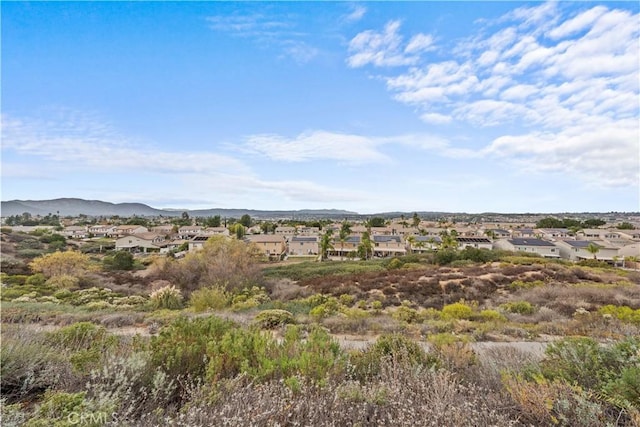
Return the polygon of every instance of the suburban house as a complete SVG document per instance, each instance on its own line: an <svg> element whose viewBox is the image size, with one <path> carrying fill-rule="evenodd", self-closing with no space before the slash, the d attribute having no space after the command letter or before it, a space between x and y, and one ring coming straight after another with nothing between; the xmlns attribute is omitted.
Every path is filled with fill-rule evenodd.
<svg viewBox="0 0 640 427"><path fill-rule="evenodd" d="M307 226L301 226L297 228L298 234L299 235L317 235L321 232L320 231L319 227Z"/></svg>
<svg viewBox="0 0 640 427"><path fill-rule="evenodd" d="M133 234L117 238L115 244L115 250L127 250L131 252L153 252L160 251L161 247L165 246L165 236L159 234L146 232L146 233Z"/></svg>
<svg viewBox="0 0 640 427"><path fill-rule="evenodd" d="M202 249L205 243L209 238L209 236L205 236L201 235L199 236L195 236L189 240L188 246L188 250L191 252L192 251L196 251Z"/></svg>
<svg viewBox="0 0 640 427"><path fill-rule="evenodd" d="M183 226L178 229L178 234L179 238L187 240L189 240L198 235L202 233L203 227L201 226L194 225L191 225L187 226Z"/></svg>
<svg viewBox="0 0 640 427"><path fill-rule="evenodd" d="M559 238L565 238L569 237L569 230L565 228L542 228L540 229L536 229L536 234L541 236L542 238L552 240Z"/></svg>
<svg viewBox="0 0 640 427"><path fill-rule="evenodd" d="M114 227L111 234L112 237L123 237L128 235L146 233L150 232L146 227L138 225L120 225Z"/></svg>
<svg viewBox="0 0 640 427"><path fill-rule="evenodd" d="M207 228L202 229L200 234L203 236L207 236L208 237L216 235L228 236L230 235L229 230L225 227L207 227Z"/></svg>
<svg viewBox="0 0 640 427"><path fill-rule="evenodd" d="M484 234L489 237L490 236L497 239L505 238L509 238L511 237L511 233L507 230L496 228L492 228L484 231Z"/></svg>
<svg viewBox="0 0 640 427"><path fill-rule="evenodd" d="M455 230L458 236L467 237L483 237L483 233L477 229L468 227L453 227L452 230L453 231Z"/></svg>
<svg viewBox="0 0 640 427"><path fill-rule="evenodd" d="M174 231L174 226L169 224L164 224L166 225L161 225L152 227L149 232L153 232L159 234L169 235L173 233Z"/></svg>
<svg viewBox="0 0 640 427"><path fill-rule="evenodd" d="M512 232L512 237L517 238L515 237L522 238L536 237L535 231L531 228L520 228L518 229L514 229Z"/></svg>
<svg viewBox="0 0 640 427"><path fill-rule="evenodd" d="M297 230L296 227L290 226L279 226L275 229L275 233L276 235L287 236L293 236L297 234Z"/></svg>
<svg viewBox="0 0 640 427"><path fill-rule="evenodd" d="M88 230L89 236L98 237L108 237L115 233L114 232L115 226L110 225L106 225L102 224L104 225L96 225L90 226Z"/></svg>
<svg viewBox="0 0 640 427"><path fill-rule="evenodd" d="M258 247L260 251L271 259L280 259L286 252L286 242L283 236L281 235L255 234L257 235L247 235L244 240L249 243L253 243Z"/></svg>
<svg viewBox="0 0 640 427"><path fill-rule="evenodd" d="M397 235L399 230L395 227L390 226L386 226L384 227L372 227L371 230L371 234L374 235L384 235L388 236Z"/></svg>
<svg viewBox="0 0 640 427"><path fill-rule="evenodd" d="M430 251L437 250L442 241L440 236L424 236L415 236L411 239L407 239L411 251L417 253L421 253Z"/></svg>
<svg viewBox="0 0 640 427"><path fill-rule="evenodd" d="M346 238L344 242L341 242L338 237L334 233L333 245L333 249L329 251L328 255L332 256L336 256L345 257L352 253L356 252L361 241L361 237L358 235L351 235Z"/></svg>
<svg viewBox="0 0 640 427"><path fill-rule="evenodd" d="M565 259L576 261L587 259L593 259L595 256L586 249L591 245L596 245L599 249L594 258L605 261L613 261L618 255L618 248L611 247L605 243L601 241L596 242L587 240L564 240L555 242L560 251L560 256Z"/></svg>
<svg viewBox="0 0 640 427"><path fill-rule="evenodd" d="M457 237L456 239L458 243L458 248L463 249L469 247L481 249L487 249L491 250L493 247L491 240L485 237Z"/></svg>
<svg viewBox="0 0 640 427"><path fill-rule="evenodd" d="M318 241L317 237L311 236L295 236L290 238L288 247L288 251L289 255L317 255L319 251Z"/></svg>
<svg viewBox="0 0 640 427"><path fill-rule="evenodd" d="M83 226L68 226L63 229L60 234L68 238L75 239L82 239L88 237L87 227Z"/></svg>
<svg viewBox="0 0 640 427"><path fill-rule="evenodd" d="M635 241L640 241L640 230L619 230L619 234L625 239Z"/></svg>
<svg viewBox="0 0 640 427"><path fill-rule="evenodd" d="M374 256L380 257L397 256L406 254L406 247L401 237L396 235L372 235Z"/></svg>
<svg viewBox="0 0 640 427"><path fill-rule="evenodd" d="M533 253L548 258L559 258L560 256L559 249L551 242L535 238L516 238L512 239L500 239L493 242L493 248L517 252Z"/></svg>

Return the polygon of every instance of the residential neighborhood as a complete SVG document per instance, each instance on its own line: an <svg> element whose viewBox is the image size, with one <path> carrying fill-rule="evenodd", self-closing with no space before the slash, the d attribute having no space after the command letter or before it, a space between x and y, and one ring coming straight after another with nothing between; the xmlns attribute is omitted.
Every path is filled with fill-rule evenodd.
<svg viewBox="0 0 640 427"><path fill-rule="evenodd" d="M365 245L370 246L369 257L384 258L449 249L462 250L466 248L510 251L572 261L595 259L613 264L640 257L640 217L631 217L632 222L604 223L597 228L561 227L537 227L535 222L512 223L507 216L502 223L488 221L463 223L441 219L437 221L419 219L410 225L404 218L376 218L335 221L329 220L295 223L279 219L270 221L243 218L245 224L232 220L226 225L206 226L201 219L183 219L179 225L162 218L145 218L132 218L102 219L100 223L78 225L87 218L65 218L59 227L12 225L15 231L27 231L39 228L56 229L58 233L80 245L98 239L109 240L116 251L127 251L140 256L151 253L169 254L179 257L190 251L200 250L211 236L240 239L255 246L268 260L279 261L290 259L319 259L342 260L363 258L359 250ZM15 222L2 218L3 227Z"/></svg>

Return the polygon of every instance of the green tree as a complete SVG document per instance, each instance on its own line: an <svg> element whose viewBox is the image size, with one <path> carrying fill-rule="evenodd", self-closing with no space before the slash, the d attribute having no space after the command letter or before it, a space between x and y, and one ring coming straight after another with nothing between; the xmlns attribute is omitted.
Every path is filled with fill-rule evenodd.
<svg viewBox="0 0 640 427"><path fill-rule="evenodd" d="M597 254L600 250L600 247L597 245L593 243L590 243L585 249L591 254L593 255L593 259L597 259Z"/></svg>
<svg viewBox="0 0 640 427"><path fill-rule="evenodd" d="M606 221L599 219L588 219L583 222L585 227L592 227L594 228L599 227L606 224Z"/></svg>
<svg viewBox="0 0 640 427"><path fill-rule="evenodd" d="M252 219L250 215L246 214L245 214L240 218L239 223L246 227L251 227L252 223Z"/></svg>
<svg viewBox="0 0 640 427"><path fill-rule="evenodd" d="M321 260L323 260L327 259L327 254L329 250L334 249L332 242L332 231L333 230L329 229L325 231L325 232L321 237L320 244Z"/></svg>
<svg viewBox="0 0 640 427"><path fill-rule="evenodd" d="M457 233L454 229L449 233L447 230L443 230L440 234L441 240L440 248L446 250L454 250L458 248Z"/></svg>
<svg viewBox="0 0 640 427"><path fill-rule="evenodd" d="M237 239L242 239L245 235L246 231L244 225L241 223L237 223L233 226L235 234L235 235Z"/></svg>
<svg viewBox="0 0 640 427"><path fill-rule="evenodd" d="M562 228L564 224L563 225L563 221L556 218L551 217L547 217L536 222L536 228Z"/></svg>
<svg viewBox="0 0 640 427"><path fill-rule="evenodd" d="M368 222L368 226L371 227L384 227L386 224L386 222L384 218L380 217L372 217Z"/></svg>
<svg viewBox="0 0 640 427"><path fill-rule="evenodd" d="M633 230L635 229L634 225L628 222L622 222L616 226L617 229L622 230Z"/></svg>
<svg viewBox="0 0 640 427"><path fill-rule="evenodd" d="M341 228L339 234L339 239L341 246L341 260L343 255L344 249L344 245L346 241L351 233L351 228L350 224L346 221L344 221L341 226Z"/></svg>
<svg viewBox="0 0 640 427"><path fill-rule="evenodd" d="M417 213L418 212L414 212L412 218L412 223L413 227L418 227L420 223L421 220Z"/></svg>
<svg viewBox="0 0 640 427"><path fill-rule="evenodd" d="M416 239L414 235L407 235L407 236L405 239L405 240L408 245L409 253L412 253L413 251L413 247L416 246Z"/></svg>
<svg viewBox="0 0 640 427"><path fill-rule="evenodd" d="M364 232L361 237L361 241L357 249L358 255L361 259L366 260L373 256L373 243L370 236L369 232Z"/></svg>
<svg viewBox="0 0 640 427"><path fill-rule="evenodd" d="M220 227L221 225L221 219L220 215L214 215L216 216L207 217L203 222L206 227Z"/></svg>

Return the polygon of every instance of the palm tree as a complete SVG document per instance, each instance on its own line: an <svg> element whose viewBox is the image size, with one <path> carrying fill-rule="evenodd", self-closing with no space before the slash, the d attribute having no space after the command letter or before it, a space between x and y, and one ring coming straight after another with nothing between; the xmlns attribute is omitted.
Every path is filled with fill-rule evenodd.
<svg viewBox="0 0 640 427"><path fill-rule="evenodd" d="M416 239L414 235L408 235L405 239L409 246L409 253L411 253L413 252L413 248L416 243Z"/></svg>
<svg viewBox="0 0 640 427"><path fill-rule="evenodd" d="M327 259L327 253L330 249L334 249L331 237L333 232L331 229L327 229L325 233L322 235L320 243L321 261Z"/></svg>
<svg viewBox="0 0 640 427"><path fill-rule="evenodd" d="M441 243L440 245L442 249L457 249L458 245L457 237L457 233L454 229L450 233L445 230L441 232Z"/></svg>
<svg viewBox="0 0 640 427"><path fill-rule="evenodd" d="M591 254L593 255L593 259L596 259L597 261L597 257L596 254L600 251L600 247L597 245L593 243L590 243L585 249Z"/></svg>
<svg viewBox="0 0 640 427"><path fill-rule="evenodd" d="M343 222L339 233L339 239L341 246L341 261L343 258L344 248L344 244L348 238L351 233L350 223L346 222Z"/></svg>

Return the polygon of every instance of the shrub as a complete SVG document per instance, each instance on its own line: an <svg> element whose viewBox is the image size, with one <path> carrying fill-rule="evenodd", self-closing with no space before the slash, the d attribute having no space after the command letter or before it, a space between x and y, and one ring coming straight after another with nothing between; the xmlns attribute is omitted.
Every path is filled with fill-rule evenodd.
<svg viewBox="0 0 640 427"><path fill-rule="evenodd" d="M43 274L47 277L59 276L63 275L78 276L88 272L90 265L90 258L86 255L79 252L71 251L65 252L56 252L42 256L32 261L29 265L34 272L39 272Z"/></svg>
<svg viewBox="0 0 640 427"><path fill-rule="evenodd" d="M173 378L183 378L187 377L202 378L206 372L207 354L207 346L210 341L219 341L226 333L234 327L234 323L213 316L201 318L189 319L181 316L160 330L159 335L151 338L152 363L160 367Z"/></svg>
<svg viewBox="0 0 640 427"><path fill-rule="evenodd" d="M86 414L89 410L89 406L85 399L86 392L70 393L48 390L44 395L42 403L36 407L35 412L28 422L25 425L25 427L33 427L56 426L65 427L74 425L74 420L80 420L80 414ZM103 418L96 422L92 420L89 422L85 421L84 424L94 427L104 423L107 419L105 413Z"/></svg>
<svg viewBox="0 0 640 427"><path fill-rule="evenodd" d="M175 287L176 286L171 285L160 288L150 294L150 299L153 309L177 309L181 308L182 304L182 296L180 290Z"/></svg>
<svg viewBox="0 0 640 427"><path fill-rule="evenodd" d="M222 309L230 306L232 297L230 293L226 291L221 287L204 287L193 292L190 297L190 304L196 312L201 312L210 309Z"/></svg>
<svg viewBox="0 0 640 427"><path fill-rule="evenodd" d="M403 305L396 308L391 314L394 319L405 322L410 323L416 322L419 318L417 310L416 310Z"/></svg>
<svg viewBox="0 0 640 427"><path fill-rule="evenodd" d="M483 310L479 313L479 319L486 322L501 322L506 320L506 318L499 312L495 310L487 309Z"/></svg>
<svg viewBox="0 0 640 427"><path fill-rule="evenodd" d="M510 290L531 289L537 287L542 286L545 284L542 280L526 281L518 280L514 280L509 286Z"/></svg>
<svg viewBox="0 0 640 427"><path fill-rule="evenodd" d="M507 312L527 315L535 313L535 308L530 302L526 301L518 301L514 302L510 302L499 305L501 309Z"/></svg>
<svg viewBox="0 0 640 427"><path fill-rule="evenodd" d="M473 308L463 302L458 302L451 304L445 305L442 309L442 317L445 319L470 319L473 315Z"/></svg>
<svg viewBox="0 0 640 427"><path fill-rule="evenodd" d="M45 284L46 280L45 276L41 273L37 273L26 278L25 284L35 286L41 286Z"/></svg>
<svg viewBox="0 0 640 427"><path fill-rule="evenodd" d="M385 361L390 359L396 362L414 366L418 365L433 368L438 366L439 362L437 358L425 352L419 344L407 337L397 334L384 334L379 337L376 342L363 351L352 353L350 358L351 366L351 374L353 378L362 381L370 380L381 373L381 366Z"/></svg>
<svg viewBox="0 0 640 427"><path fill-rule="evenodd" d="M63 274L65 275L60 275L54 276L50 278L46 281L46 284L53 287L61 289L77 289L80 281L79 278L71 275Z"/></svg>
<svg viewBox="0 0 640 427"><path fill-rule="evenodd" d="M276 309L262 311L256 316L254 320L257 325L262 328L267 329L272 329L288 324L294 324L295 320L292 314L286 310Z"/></svg>
<svg viewBox="0 0 640 427"><path fill-rule="evenodd" d="M635 310L631 308L626 306L621 306L607 305L600 308L598 312L604 316L607 315L614 317L624 322L633 324L640 325L640 309Z"/></svg>

